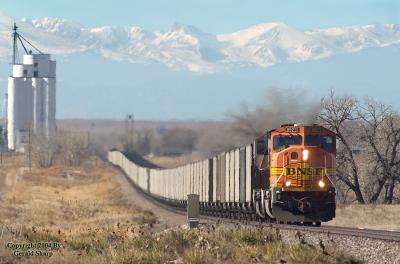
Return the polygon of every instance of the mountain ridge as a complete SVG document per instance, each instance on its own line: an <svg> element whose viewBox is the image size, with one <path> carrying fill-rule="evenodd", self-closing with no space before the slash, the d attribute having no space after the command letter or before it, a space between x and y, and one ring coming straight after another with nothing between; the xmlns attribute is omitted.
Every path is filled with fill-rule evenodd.
<svg viewBox="0 0 400 264"><path fill-rule="evenodd" d="M164 31L149 31L136 26L116 26L86 27L82 24L58 18L45 17L37 19L24 18L17 22L21 33L29 39L45 52L57 55L72 54L83 52L88 52L97 54L108 59L137 63L158 62L174 70L187 70L191 72L206 74L224 71L241 65L265 68L284 62L295 63L304 61L321 59L344 53L354 53L369 48L380 48L400 43L400 25L394 24L336 27L302 32L281 22L272 22L260 24L234 32L214 35L203 31L193 26L177 23L168 30ZM11 57L10 32L12 18L0 13L0 59L6 60Z"/></svg>

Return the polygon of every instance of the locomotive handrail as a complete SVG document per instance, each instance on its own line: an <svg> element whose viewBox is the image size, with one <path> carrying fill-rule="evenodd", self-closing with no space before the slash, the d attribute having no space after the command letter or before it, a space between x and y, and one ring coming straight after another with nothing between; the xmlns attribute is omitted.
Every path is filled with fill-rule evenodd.
<svg viewBox="0 0 400 264"><path fill-rule="evenodd" d="M324 164L325 162L324 167L324 169L325 175L334 187L336 188L336 187L329 175L327 171L326 164L326 155L324 155Z"/></svg>
<svg viewBox="0 0 400 264"><path fill-rule="evenodd" d="M276 181L275 183L276 185L284 174L285 168L285 162L283 158L282 160L282 172Z"/></svg>
<svg viewBox="0 0 400 264"><path fill-rule="evenodd" d="M285 167L283 167L283 171L282 172L276 181L275 183L276 185L284 174L284 171Z"/></svg>

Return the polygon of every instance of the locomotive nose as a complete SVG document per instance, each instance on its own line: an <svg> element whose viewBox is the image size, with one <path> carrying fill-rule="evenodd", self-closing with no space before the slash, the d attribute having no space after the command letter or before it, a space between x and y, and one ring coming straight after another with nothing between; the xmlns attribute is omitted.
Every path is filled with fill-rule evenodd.
<svg viewBox="0 0 400 264"><path fill-rule="evenodd" d="M303 213L308 213L312 211L312 202L310 198L308 197L304 197L298 201L298 210Z"/></svg>

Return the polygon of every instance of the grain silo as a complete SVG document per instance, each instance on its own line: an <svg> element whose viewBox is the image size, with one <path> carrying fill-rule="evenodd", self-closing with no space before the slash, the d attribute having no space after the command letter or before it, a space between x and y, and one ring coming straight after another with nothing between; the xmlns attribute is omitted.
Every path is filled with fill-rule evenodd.
<svg viewBox="0 0 400 264"><path fill-rule="evenodd" d="M12 70L11 76L8 79L8 101L7 132L8 148L11 150L24 151L28 140L29 133L40 133L48 137L55 128L56 96L56 62L52 60L49 54L44 54L35 47L27 40L17 32L17 28L14 24L13 41L14 39ZM19 41L26 53L23 57L22 63L18 63L18 58L17 42ZM34 48L37 53L34 53L26 48L28 44Z"/></svg>

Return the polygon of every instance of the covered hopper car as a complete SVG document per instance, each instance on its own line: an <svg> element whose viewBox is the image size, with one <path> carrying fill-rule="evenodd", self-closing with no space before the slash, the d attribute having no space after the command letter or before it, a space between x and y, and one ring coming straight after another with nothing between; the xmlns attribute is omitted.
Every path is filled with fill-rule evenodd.
<svg viewBox="0 0 400 264"><path fill-rule="evenodd" d="M252 144L223 153L212 158L187 164L173 169L147 168L138 165L126 157L121 151L110 151L108 157L110 162L120 167L135 185L148 194L161 201L176 206L185 207L187 194L199 194L201 212L215 216L259 219L284 223L300 223L308 225L313 224L318 225L335 217L335 189L334 185L335 169L336 138L333 132L319 125L305 125L289 124L270 131L255 140Z"/></svg>

